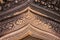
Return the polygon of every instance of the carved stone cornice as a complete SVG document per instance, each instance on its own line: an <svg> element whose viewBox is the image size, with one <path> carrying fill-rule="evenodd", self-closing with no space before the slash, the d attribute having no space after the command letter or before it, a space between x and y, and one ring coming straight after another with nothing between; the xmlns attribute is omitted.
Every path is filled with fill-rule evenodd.
<svg viewBox="0 0 60 40"><path fill-rule="evenodd" d="M9 9L8 11L4 12L3 11L0 15L1 20L0 18L0 36L1 36L0 40L13 40L11 39L16 40L21 39L26 36L30 35L36 37L41 38L45 40L60 40L60 20L59 22L60 18L59 20L60 16L60 15L56 14L58 13L54 14L54 12L48 10L38 6L39 5L37 5L31 2L34 2L31 0L27 0L26 2L20 5L13 8L14 9ZM16 39L14 39L15 37ZM53 16L52 17L52 15L53 15ZM17 38L17 37L18 37L19 38Z"/></svg>

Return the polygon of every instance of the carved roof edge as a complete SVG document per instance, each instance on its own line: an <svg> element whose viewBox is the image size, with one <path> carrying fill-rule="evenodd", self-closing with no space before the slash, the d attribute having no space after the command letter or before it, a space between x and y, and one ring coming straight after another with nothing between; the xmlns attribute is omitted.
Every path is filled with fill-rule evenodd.
<svg viewBox="0 0 60 40"><path fill-rule="evenodd" d="M38 12L41 12L42 14L47 15L48 19L49 18L59 23L60 23L59 19L60 21L60 15L59 14L49 10L43 8L38 6L38 5L33 4L32 1L33 0L27 0L26 2L14 8L1 13L0 16L0 21L6 19L3 17L9 18L6 16L10 15L12 18L11 14L16 14L15 13L15 12L22 11L27 8L29 7L34 10ZM14 16L16 15L12 15ZM28 8L28 10L29 10L29 9ZM43 11L44 11L44 12L43 13ZM3 19L2 20L2 18L3 18ZM45 17L46 17L46 16L45 16Z"/></svg>

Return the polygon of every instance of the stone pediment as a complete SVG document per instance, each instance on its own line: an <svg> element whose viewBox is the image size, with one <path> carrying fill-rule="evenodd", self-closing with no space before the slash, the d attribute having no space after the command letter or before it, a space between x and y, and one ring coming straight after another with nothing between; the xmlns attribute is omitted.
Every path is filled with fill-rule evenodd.
<svg viewBox="0 0 60 40"><path fill-rule="evenodd" d="M1 35L0 40L18 40L23 38L29 35L36 38L40 39L40 38L44 40L60 40L60 18L59 20L60 16L59 14L52 11L46 9L42 7L40 7L32 2L34 1L32 0L25 0L24 3L20 4L15 7L14 6L12 10L12 8L8 10L4 11L1 12L0 17L0 37Z"/></svg>

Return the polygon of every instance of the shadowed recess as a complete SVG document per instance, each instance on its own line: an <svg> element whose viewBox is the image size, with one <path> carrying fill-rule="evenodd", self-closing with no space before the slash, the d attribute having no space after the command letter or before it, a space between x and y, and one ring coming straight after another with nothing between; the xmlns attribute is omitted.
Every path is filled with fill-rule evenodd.
<svg viewBox="0 0 60 40"><path fill-rule="evenodd" d="M31 36L27 36L24 38L20 40L44 40L42 39L36 38Z"/></svg>

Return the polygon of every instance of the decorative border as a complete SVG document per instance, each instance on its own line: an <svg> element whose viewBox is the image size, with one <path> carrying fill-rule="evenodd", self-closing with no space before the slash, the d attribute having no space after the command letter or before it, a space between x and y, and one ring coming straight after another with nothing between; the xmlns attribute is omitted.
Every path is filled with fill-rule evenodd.
<svg viewBox="0 0 60 40"><path fill-rule="evenodd" d="M4 15L4 13L2 13L0 17L2 17L3 19L0 20L0 27L2 28L0 29L1 35L2 37L0 38L1 40L10 40L10 39L14 39L16 37L18 40L19 38L17 38L17 36L21 38L22 36L24 37L25 35L27 36L27 35L31 35L31 36L37 35L35 37L38 36L38 37L42 37L43 39L46 39L46 40L60 40L59 36L60 30L59 29L60 29L60 26L59 25L60 25L60 21L58 20L60 18L56 19L53 16L49 16L50 14L47 13L50 13L49 11L46 11L44 10L45 12L48 12L45 14L43 12L40 12L43 11L43 9L39 8L40 7L34 4L31 3L32 2L32 0L29 0L24 4L22 6L20 5L20 6L18 6L18 8L16 7L17 8L16 11L14 10L15 8L13 9L13 11L7 11L7 13ZM60 16L56 15L56 17L60 17ZM1 32L1 31L3 27L3 32ZM48 30L46 30L46 29L44 30L44 28L47 28ZM20 8L23 8L23 9L19 10ZM22 7L27 6L25 8ZM39 12L38 10L40 10ZM55 14L53 14L55 16ZM40 27L42 25L42 27ZM43 27L44 25L45 27ZM51 33L50 31L52 31ZM3 34L5 32L5 34ZM34 9L34 8L36 8ZM52 15L52 13L51 14ZM46 25L48 25L46 26ZM16 26L18 26L16 27ZM25 30L23 31L23 30ZM23 33L23 32L25 32ZM31 33L33 33L31 34ZM5 35L3 36L3 35ZM37 7L36 6L37 6ZM38 8L39 8L39 9ZM36 10L35 9L36 9ZM12 15L13 14L13 15ZM35 24L34 24L35 23ZM37 23L37 24L36 23ZM20 25L21 24L21 25ZM43 27L43 28L42 27ZM50 27L51 27L51 28ZM6 29L7 28L7 29ZM42 28L42 29L41 29ZM5 29L6 29L6 30ZM8 30L8 31L7 31ZM25 34L26 33L26 34ZM36 33L36 34L35 34ZM55 34L54 33L55 33ZM17 34L18 34L18 35ZM27 35L26 35L27 34ZM58 35L57 35L58 34ZM17 36L16 36L17 35ZM11 37L11 38L10 38Z"/></svg>

